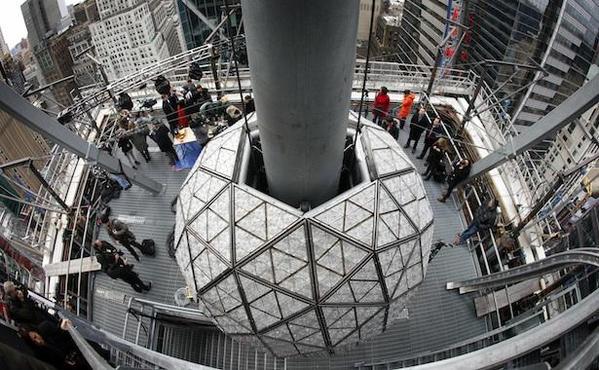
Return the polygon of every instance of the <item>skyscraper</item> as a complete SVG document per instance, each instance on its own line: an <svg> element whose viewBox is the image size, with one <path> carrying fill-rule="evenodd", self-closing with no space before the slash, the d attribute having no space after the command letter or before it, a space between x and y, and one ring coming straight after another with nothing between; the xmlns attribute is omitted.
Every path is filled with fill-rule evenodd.
<svg viewBox="0 0 599 370"><path fill-rule="evenodd" d="M0 56L10 52L9 48L6 43L1 29L0 30Z"/></svg>
<svg viewBox="0 0 599 370"><path fill-rule="evenodd" d="M401 25L401 35L400 42L398 46L399 60L406 63L412 63L426 65L431 65L435 62L435 57L438 47L450 30L446 19L451 19L459 23L461 18L462 0L450 0L446 1L434 0L406 0L403 6Z"/></svg>
<svg viewBox="0 0 599 370"><path fill-rule="evenodd" d="M28 33L28 39L33 50L48 36L48 33L56 32L60 29L62 15L60 6L58 0L26 0L21 6L23 16ZM64 0L60 2L64 4Z"/></svg>
<svg viewBox="0 0 599 370"><path fill-rule="evenodd" d="M599 5L599 1L567 0L535 1L518 1L490 2L474 0L467 3L467 18L472 22L472 43L463 47L468 63L489 59L529 64L537 63L547 71L548 75L535 85L515 95L507 104L509 113L514 116L516 124L530 126L562 102L585 82L590 66L597 63L597 40L599 36L599 15L596 11ZM490 86L498 86L505 82L514 71L512 67L492 67L486 69L485 79ZM503 96L507 95L541 75L522 69L502 89Z"/></svg>
<svg viewBox="0 0 599 370"><path fill-rule="evenodd" d="M177 0L177 5L185 42L187 49L192 49L203 45L207 37L213 30L206 22L210 23L214 26L219 23L224 11L224 0ZM238 21L238 15L233 14L230 21L232 26L235 27ZM233 5L239 2L238 0L230 0L228 5Z"/></svg>
<svg viewBox="0 0 599 370"><path fill-rule="evenodd" d="M93 43L97 57L104 64L109 79L114 79L124 76L167 57L172 53L178 53L181 49L179 38L173 30L175 26L173 15L169 13L167 1L158 0L145 1L137 0L128 0L117 2L110 0L98 0L97 3L100 20L91 24L90 29Z"/></svg>

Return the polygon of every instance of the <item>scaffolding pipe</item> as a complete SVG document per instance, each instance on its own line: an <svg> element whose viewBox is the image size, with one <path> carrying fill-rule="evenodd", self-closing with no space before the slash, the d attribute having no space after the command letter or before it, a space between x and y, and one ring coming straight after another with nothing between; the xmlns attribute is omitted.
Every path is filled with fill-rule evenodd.
<svg viewBox="0 0 599 370"><path fill-rule="evenodd" d="M18 121L40 134L44 137L68 150L83 159L95 162L101 167L112 173L119 173L123 172L131 182L155 194L161 193L163 185L145 176L139 172L126 165L121 165L119 160L105 152L100 150L94 145L86 141L63 126L55 119L47 115L33 106L26 100L20 96L5 83L0 83L0 107Z"/></svg>

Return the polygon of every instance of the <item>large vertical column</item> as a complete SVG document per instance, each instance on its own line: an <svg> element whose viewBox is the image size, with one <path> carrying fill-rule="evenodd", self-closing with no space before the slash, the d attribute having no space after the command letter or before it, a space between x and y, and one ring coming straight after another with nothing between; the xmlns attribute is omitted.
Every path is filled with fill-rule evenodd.
<svg viewBox="0 0 599 370"><path fill-rule="evenodd" d="M242 10L246 35L251 77L268 184L271 195L293 206L297 206L303 201L307 201L314 207L336 195L341 171L355 58L359 0L242 0Z"/></svg>

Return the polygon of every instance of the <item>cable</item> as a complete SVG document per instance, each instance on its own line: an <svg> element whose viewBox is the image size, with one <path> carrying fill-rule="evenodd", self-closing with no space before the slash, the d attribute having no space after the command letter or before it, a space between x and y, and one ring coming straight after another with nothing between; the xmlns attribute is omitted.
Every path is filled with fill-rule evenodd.
<svg viewBox="0 0 599 370"><path fill-rule="evenodd" d="M371 45L371 41L373 30L374 18L374 14L375 10L376 0L372 0L371 7L370 21L369 28L369 33L367 49L363 80L361 92L361 96L359 108L358 117L356 128L356 134L354 138L354 143L356 142L357 136L361 131L361 121L363 104L365 96L365 93L367 93L366 84L369 66Z"/></svg>
<svg viewBox="0 0 599 370"><path fill-rule="evenodd" d="M229 25L230 17L228 17L227 26L227 32L231 45L232 61L233 59L235 69L239 95L242 106L242 112L244 119L244 123L245 129L248 139L249 144L251 145L251 138L249 126L247 118L246 109L245 103L242 90L237 58L235 45L235 41L231 34L231 31ZM226 14L230 14L228 0L224 1L225 7Z"/></svg>

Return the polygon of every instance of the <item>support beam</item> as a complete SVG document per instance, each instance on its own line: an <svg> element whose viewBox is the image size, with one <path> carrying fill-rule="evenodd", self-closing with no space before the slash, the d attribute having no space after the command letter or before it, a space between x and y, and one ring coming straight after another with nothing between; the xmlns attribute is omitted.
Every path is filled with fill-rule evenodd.
<svg viewBox="0 0 599 370"><path fill-rule="evenodd" d="M224 39L226 37L225 36L221 28L216 25L199 10L192 1L186 0L181 0L181 3L186 7L193 13L205 24L213 31L218 31L221 35Z"/></svg>
<svg viewBox="0 0 599 370"><path fill-rule="evenodd" d="M119 164L119 160L105 152L100 150L91 143L84 140L63 126L55 119L49 116L33 106L26 100L20 96L5 83L0 83L0 108L12 116L17 120L56 144L57 144L75 154L81 158L95 162L101 167L112 173L120 173L122 167L122 170L132 183L137 185L155 194L161 192L162 185L128 166Z"/></svg>
<svg viewBox="0 0 599 370"><path fill-rule="evenodd" d="M599 102L599 74L580 88L564 101L549 113L543 117L526 131L520 135L515 137L512 142L507 144L496 150L489 155L474 163L470 177L471 179L482 175L531 148L545 139L552 137L562 128L566 126L585 112Z"/></svg>
<svg viewBox="0 0 599 370"><path fill-rule="evenodd" d="M355 68L356 38L360 3L356 0L314 0L292 1L266 0L241 0L245 28L251 79L258 118L257 122L263 151L266 176L270 195L296 208L305 201L315 207L337 195L343 159L353 75Z"/></svg>

